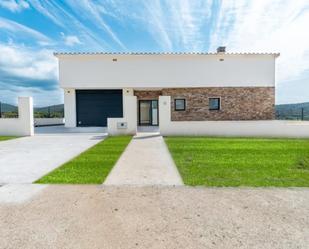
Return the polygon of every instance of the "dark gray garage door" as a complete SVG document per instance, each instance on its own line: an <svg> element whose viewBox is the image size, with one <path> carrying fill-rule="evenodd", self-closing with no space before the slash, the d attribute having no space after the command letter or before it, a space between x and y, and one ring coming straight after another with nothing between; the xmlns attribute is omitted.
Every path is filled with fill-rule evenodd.
<svg viewBox="0 0 309 249"><path fill-rule="evenodd" d="M77 122L77 126L107 126L107 117L122 117L123 115L122 94L122 90L77 90L76 93Z"/></svg>

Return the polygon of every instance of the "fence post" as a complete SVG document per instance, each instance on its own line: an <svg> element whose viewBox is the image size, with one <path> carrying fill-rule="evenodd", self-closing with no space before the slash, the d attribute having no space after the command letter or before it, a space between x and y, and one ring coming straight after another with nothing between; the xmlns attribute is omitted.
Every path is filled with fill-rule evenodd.
<svg viewBox="0 0 309 249"><path fill-rule="evenodd" d="M1 110L2 104L0 100L0 118L2 118L2 108Z"/></svg>
<svg viewBox="0 0 309 249"><path fill-rule="evenodd" d="M304 108L302 106L301 111L301 119L303 122L304 118Z"/></svg>

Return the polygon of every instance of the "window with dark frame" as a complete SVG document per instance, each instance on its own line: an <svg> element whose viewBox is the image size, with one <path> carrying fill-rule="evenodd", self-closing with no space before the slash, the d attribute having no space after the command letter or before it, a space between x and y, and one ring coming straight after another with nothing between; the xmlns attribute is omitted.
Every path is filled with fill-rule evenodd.
<svg viewBox="0 0 309 249"><path fill-rule="evenodd" d="M184 99L175 99L174 103L175 105L175 111L184 111L186 108L186 100Z"/></svg>
<svg viewBox="0 0 309 249"><path fill-rule="evenodd" d="M209 98L209 110L220 110L220 98Z"/></svg>

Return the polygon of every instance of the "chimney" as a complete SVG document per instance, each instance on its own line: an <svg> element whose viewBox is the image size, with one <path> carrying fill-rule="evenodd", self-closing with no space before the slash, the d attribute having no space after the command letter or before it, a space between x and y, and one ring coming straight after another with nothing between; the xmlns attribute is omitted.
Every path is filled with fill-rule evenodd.
<svg viewBox="0 0 309 249"><path fill-rule="evenodd" d="M225 53L226 51L226 47L224 46L219 46L217 49L217 53Z"/></svg>

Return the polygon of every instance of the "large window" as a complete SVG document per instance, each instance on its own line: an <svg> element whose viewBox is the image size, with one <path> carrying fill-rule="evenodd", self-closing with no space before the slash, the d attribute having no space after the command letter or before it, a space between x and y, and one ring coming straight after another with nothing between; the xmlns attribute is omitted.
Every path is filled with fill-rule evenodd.
<svg viewBox="0 0 309 249"><path fill-rule="evenodd" d="M175 99L175 111L184 111L186 108L186 103L185 99Z"/></svg>
<svg viewBox="0 0 309 249"><path fill-rule="evenodd" d="M209 110L220 110L220 98L209 98Z"/></svg>

